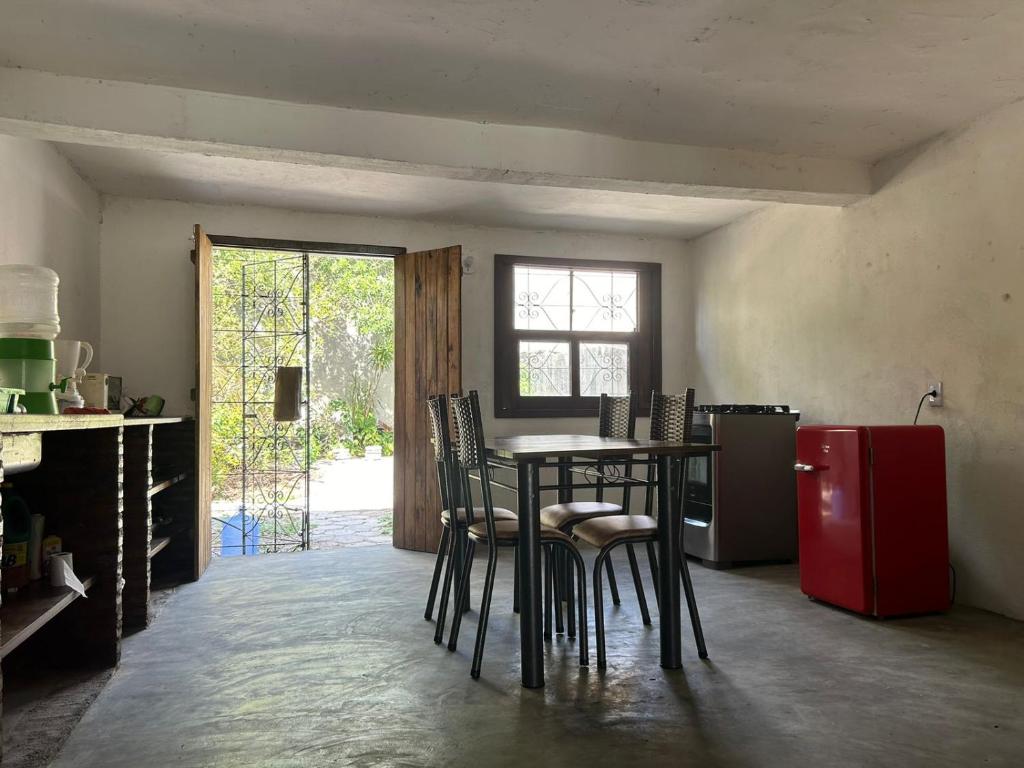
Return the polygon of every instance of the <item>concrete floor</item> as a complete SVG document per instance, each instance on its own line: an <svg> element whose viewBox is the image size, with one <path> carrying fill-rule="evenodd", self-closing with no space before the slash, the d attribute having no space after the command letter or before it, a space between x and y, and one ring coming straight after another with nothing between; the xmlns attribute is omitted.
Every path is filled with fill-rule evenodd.
<svg viewBox="0 0 1024 768"><path fill-rule="evenodd" d="M216 561L201 582L178 589L151 629L126 640L121 668L72 734L54 765L60 768L194 766L510 766L514 765L655 766L1018 766L1024 763L1024 625L965 608L945 616L878 622L810 602L796 588L796 567L770 567L722 572L693 568L712 660L700 662L687 634L682 671L666 672L658 666L657 629L641 627L630 588L623 584L623 605L609 620L610 667L605 674L577 668L574 647L560 640L549 648L547 688L526 691L518 685L517 634L510 608L511 562L501 562L482 680L472 681L468 674L475 620L469 615L457 655L432 644L432 626L421 618L432 557L380 547Z"/></svg>

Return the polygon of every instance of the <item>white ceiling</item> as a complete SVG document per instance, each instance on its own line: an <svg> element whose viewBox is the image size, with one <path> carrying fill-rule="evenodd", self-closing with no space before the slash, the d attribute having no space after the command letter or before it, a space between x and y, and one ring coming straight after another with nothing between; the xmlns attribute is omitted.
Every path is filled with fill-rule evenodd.
<svg viewBox="0 0 1024 768"><path fill-rule="evenodd" d="M445 222L546 229L570 229L684 238L697 236L764 205L758 202L504 184L432 178L232 158L60 143L57 147L98 191L115 195L214 203L263 205L306 211L388 216Z"/></svg>
<svg viewBox="0 0 1024 768"><path fill-rule="evenodd" d="M4 0L0 9L0 64L70 74L367 109L567 128L667 142L872 160L922 141L994 107L1024 97L1024 3L1019 0L509 0L217 0Z"/></svg>

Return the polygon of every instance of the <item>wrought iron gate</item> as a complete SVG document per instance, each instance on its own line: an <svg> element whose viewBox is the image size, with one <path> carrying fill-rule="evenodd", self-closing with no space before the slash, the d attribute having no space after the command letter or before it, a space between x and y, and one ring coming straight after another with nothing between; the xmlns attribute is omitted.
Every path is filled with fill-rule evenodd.
<svg viewBox="0 0 1024 768"><path fill-rule="evenodd" d="M214 389L214 418L223 417L218 437L230 453L224 484L239 501L223 509L215 508L214 526L220 528L219 554L227 555L290 551L309 548L310 395L309 290L309 255L233 249L220 249L221 263L215 257L215 364L235 373L222 376ZM274 393L276 373L279 366L302 366L305 408L299 421L279 422L274 420Z"/></svg>

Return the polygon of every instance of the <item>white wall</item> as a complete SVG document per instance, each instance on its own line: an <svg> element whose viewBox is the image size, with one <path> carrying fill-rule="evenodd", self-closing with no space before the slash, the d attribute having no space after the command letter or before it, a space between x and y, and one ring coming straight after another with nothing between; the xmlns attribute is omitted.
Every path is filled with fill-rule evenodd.
<svg viewBox="0 0 1024 768"><path fill-rule="evenodd" d="M167 399L167 413L190 412L189 390L193 386L194 354L193 328L194 284L193 269L188 257L192 227L199 222L211 234L400 246L413 251L461 243L464 256L474 257L474 271L463 278L463 388L480 390L486 427L495 434L557 432L594 428L590 420L493 420L493 314L493 254L502 253L537 256L654 261L663 263L663 385L670 390L684 386L683 363L691 336L690 315L684 303L676 299L685 287L686 265L682 241L591 234L546 232L433 224L390 219L306 213L246 206L219 206L111 197L105 198L101 237L103 289L102 334L108 371L124 376L125 391L134 395L160 393Z"/></svg>
<svg viewBox="0 0 1024 768"><path fill-rule="evenodd" d="M940 424L946 429L951 555L959 577L958 600L1024 619L1024 309L1024 104L992 115L893 164L893 177L875 197L843 209L777 207L753 215L694 241L691 288L695 317L697 386L703 400L790 403L803 409L803 423L910 423L919 397L929 383L941 379L945 387L945 408L922 410L922 422Z"/></svg>
<svg viewBox="0 0 1024 768"><path fill-rule="evenodd" d="M99 197L76 173L67 161L46 142L0 135L0 264L20 263L45 266L53 269L60 275L59 308L63 337L98 342L100 333L99 286ZM97 361L91 367L98 370L100 349L97 344Z"/></svg>

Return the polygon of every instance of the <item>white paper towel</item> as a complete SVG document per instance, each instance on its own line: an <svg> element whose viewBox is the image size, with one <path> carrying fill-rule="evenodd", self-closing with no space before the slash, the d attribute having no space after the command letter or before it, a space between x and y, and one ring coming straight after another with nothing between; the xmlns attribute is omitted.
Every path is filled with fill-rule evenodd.
<svg viewBox="0 0 1024 768"><path fill-rule="evenodd" d="M50 558L50 582L52 586L66 586L85 598L86 591L84 586L74 573L71 553L53 553Z"/></svg>

